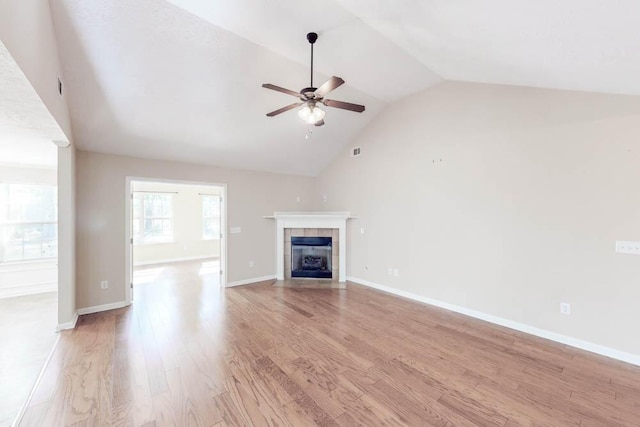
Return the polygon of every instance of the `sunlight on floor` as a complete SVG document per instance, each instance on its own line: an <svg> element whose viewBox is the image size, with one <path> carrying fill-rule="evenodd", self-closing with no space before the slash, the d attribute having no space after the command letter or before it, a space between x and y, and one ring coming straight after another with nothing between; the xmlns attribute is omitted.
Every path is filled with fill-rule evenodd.
<svg viewBox="0 0 640 427"><path fill-rule="evenodd" d="M0 299L0 360L0 427L11 426L22 405L27 399L45 361L56 341L55 325L57 324L57 291L38 294Z"/></svg>
<svg viewBox="0 0 640 427"><path fill-rule="evenodd" d="M154 268L141 269L137 268L134 272L133 284L136 285L146 284L154 282L162 273L165 267L158 267Z"/></svg>
<svg viewBox="0 0 640 427"><path fill-rule="evenodd" d="M199 275L201 276L209 274L216 274L219 272L220 268L220 264L219 260L213 260L215 261L211 261L203 262L201 267L199 271Z"/></svg>

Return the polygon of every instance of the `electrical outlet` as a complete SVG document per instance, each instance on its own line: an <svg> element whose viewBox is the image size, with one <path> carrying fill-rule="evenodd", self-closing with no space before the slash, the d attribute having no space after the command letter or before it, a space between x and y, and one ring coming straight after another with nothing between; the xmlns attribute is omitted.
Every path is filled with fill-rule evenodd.
<svg viewBox="0 0 640 427"><path fill-rule="evenodd" d="M616 241L616 253L620 253L640 255L640 242L634 241Z"/></svg>
<svg viewBox="0 0 640 427"><path fill-rule="evenodd" d="M297 196L296 198L296 202L299 203L300 203L301 199L300 196Z"/></svg>
<svg viewBox="0 0 640 427"><path fill-rule="evenodd" d="M393 275L394 277L398 277L399 275L399 271L396 267L394 270L393 268Z"/></svg>
<svg viewBox="0 0 640 427"><path fill-rule="evenodd" d="M561 314L568 315L572 314L571 313L571 305L568 303L560 303L560 310Z"/></svg>
<svg viewBox="0 0 640 427"><path fill-rule="evenodd" d="M360 229L360 232L362 235L365 234L365 230L362 226Z"/></svg>
<svg viewBox="0 0 640 427"><path fill-rule="evenodd" d="M252 260L253 261L249 261L249 266L250 268L254 268L254 261Z"/></svg>
<svg viewBox="0 0 640 427"><path fill-rule="evenodd" d="M328 199L327 195L323 195L323 202L324 202L326 203Z"/></svg>
<svg viewBox="0 0 640 427"><path fill-rule="evenodd" d="M108 289L108 282L107 280L103 280L102 282L101 280L101 289Z"/></svg>
<svg viewBox="0 0 640 427"><path fill-rule="evenodd" d="M388 270L388 275L391 276L393 275L393 269L390 267L388 267L387 272Z"/></svg>

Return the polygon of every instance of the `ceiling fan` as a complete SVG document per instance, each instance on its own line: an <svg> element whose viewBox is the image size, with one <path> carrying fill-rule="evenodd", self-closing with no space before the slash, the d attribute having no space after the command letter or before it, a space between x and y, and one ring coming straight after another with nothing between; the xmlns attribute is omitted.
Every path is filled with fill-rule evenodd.
<svg viewBox="0 0 640 427"><path fill-rule="evenodd" d="M310 87L303 88L300 93L271 84L263 84L262 87L291 95L299 99L300 101L281 108L266 114L269 118L301 106L303 107L298 111L298 116L305 122L316 126L320 126L324 125L324 121L325 111L320 108L319 104L329 107L344 109L361 113L365 110L365 106L346 102L327 99L324 98L328 93L345 83L342 78L334 76L329 79L318 88L313 86L313 46L319 35L314 32L307 33L307 39L311 46L311 80Z"/></svg>

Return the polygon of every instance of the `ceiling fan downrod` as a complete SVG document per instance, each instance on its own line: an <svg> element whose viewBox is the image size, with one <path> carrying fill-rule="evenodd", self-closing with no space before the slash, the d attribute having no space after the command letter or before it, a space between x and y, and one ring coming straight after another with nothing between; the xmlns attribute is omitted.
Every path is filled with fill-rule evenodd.
<svg viewBox="0 0 640 427"><path fill-rule="evenodd" d="M309 42L311 46L311 64L310 87L314 89L315 90L313 86L313 60L314 58L313 47L318 37L318 34L314 32L311 32L307 34L307 39Z"/></svg>

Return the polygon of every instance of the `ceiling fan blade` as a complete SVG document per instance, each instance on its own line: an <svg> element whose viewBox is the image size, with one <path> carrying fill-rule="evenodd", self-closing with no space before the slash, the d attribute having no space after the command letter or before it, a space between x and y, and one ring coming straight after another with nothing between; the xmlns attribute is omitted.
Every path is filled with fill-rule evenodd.
<svg viewBox="0 0 640 427"><path fill-rule="evenodd" d="M271 84L263 84L262 87L265 88L277 91L291 95L296 97L299 98L301 97L301 94L297 92L284 88Z"/></svg>
<svg viewBox="0 0 640 427"><path fill-rule="evenodd" d="M315 126L323 126L325 124L324 120L321 120L317 122L316 121Z"/></svg>
<svg viewBox="0 0 640 427"><path fill-rule="evenodd" d="M299 102L299 103L290 104L290 105L283 107L279 109L266 114L268 117L272 117L297 107L303 104L303 102Z"/></svg>
<svg viewBox="0 0 640 427"><path fill-rule="evenodd" d="M323 98L326 94L340 86L346 82L340 77L333 76L319 87L315 92L316 98Z"/></svg>
<svg viewBox="0 0 640 427"><path fill-rule="evenodd" d="M338 108L352 111L357 112L361 112L365 111L365 106L346 102L341 101L329 100L322 100L323 104L329 107Z"/></svg>

